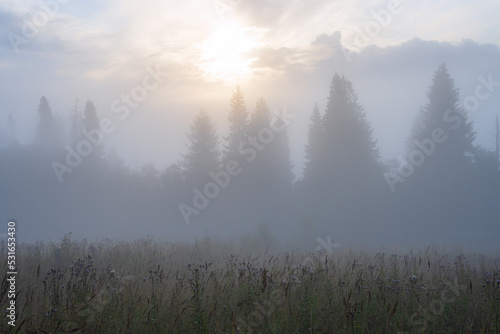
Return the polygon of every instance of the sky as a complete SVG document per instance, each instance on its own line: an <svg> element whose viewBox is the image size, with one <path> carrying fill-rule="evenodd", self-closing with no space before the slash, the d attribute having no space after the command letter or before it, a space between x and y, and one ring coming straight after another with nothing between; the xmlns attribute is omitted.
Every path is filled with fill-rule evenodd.
<svg viewBox="0 0 500 334"><path fill-rule="evenodd" d="M16 139L24 144L32 141L36 120L36 110L41 96L46 96L62 125L68 125L75 107L81 112L87 99L94 101L99 117L111 119L117 127L105 139L107 149L114 148L133 169L151 161L161 169L179 160L185 151L186 135L194 115L204 108L216 120L220 137L227 134L227 116L231 94L237 85L241 86L248 110L253 110L258 99L264 96L269 107L277 112L286 110L297 116L289 127L290 144L296 173L301 174L309 117L315 103L324 111L330 80L336 72L352 81L372 127L384 160L395 159L404 152L404 144L417 113L426 102L426 96L434 71L445 61L460 93L461 101L470 103L484 80L491 83L488 97L469 109L477 133L476 144L493 148L494 116L500 114L500 88L494 84L500 81L500 3L496 1L335 1L315 0L309 1L213 0L202 1L110 0L106 1L48 0L37 1L19 0L14 1L0 0L0 131L6 136L8 114L14 114ZM116 109L125 105L123 94L139 98L126 117Z"/></svg>

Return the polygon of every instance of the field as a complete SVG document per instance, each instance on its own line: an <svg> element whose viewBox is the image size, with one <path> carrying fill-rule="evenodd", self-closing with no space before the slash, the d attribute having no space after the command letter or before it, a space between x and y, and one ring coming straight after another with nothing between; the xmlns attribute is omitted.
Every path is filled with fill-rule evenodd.
<svg viewBox="0 0 500 334"><path fill-rule="evenodd" d="M18 248L17 305L16 327L7 326L6 317L1 321L0 332L4 333L500 333L500 259L477 254L443 254L431 248L401 254L375 253L337 249L333 252L320 251L309 253L300 251L282 252L263 250L261 254L240 252L235 245L206 239L193 244L155 242L151 238L128 242L106 240L91 244L86 241L72 241L68 235L58 243L21 244ZM2 305L6 305L7 277L2 282ZM2 264L2 273L8 272L5 260ZM3 242L0 253L7 253Z"/></svg>

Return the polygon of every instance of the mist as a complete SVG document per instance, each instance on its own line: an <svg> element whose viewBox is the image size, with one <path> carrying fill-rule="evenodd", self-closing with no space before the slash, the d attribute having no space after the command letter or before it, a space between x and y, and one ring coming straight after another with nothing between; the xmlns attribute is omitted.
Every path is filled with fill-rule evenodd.
<svg viewBox="0 0 500 334"><path fill-rule="evenodd" d="M6 5L1 6L3 42L0 68L3 107L0 114L2 220L19 220L21 241L56 240L70 232L78 239L124 238L128 240L151 235L159 240L190 241L206 236L236 239L265 232L281 247L314 247L317 237L330 235L343 244L364 247L415 247L436 244L486 251L498 250L498 137L500 49L491 28L451 36L439 29L434 36L405 22L418 10L404 3L381 3L365 10L361 5L342 9L317 2L301 15L304 24L318 19L317 12L331 10L337 25L312 27L300 36L289 20L298 14L297 8L288 8L279 23L271 18L273 9L262 17L251 4L239 3L222 10L216 4L182 20L170 13L165 21L153 21L158 9L190 13L188 7L129 1L119 9L125 21L112 30L114 5L55 3L50 6ZM196 16L207 23L207 32L191 26ZM151 22L141 31L134 29L149 17ZM456 21L449 19L443 26L455 27ZM447 92L438 80L448 81Z"/></svg>
<svg viewBox="0 0 500 334"><path fill-rule="evenodd" d="M0 2L0 251L3 275L1 300L7 321L0 321L0 332L89 333L325 333L370 332L499 333L500 175L500 3L410 1L272 1L213 0L200 2L173 0L78 1L56 0Z"/></svg>

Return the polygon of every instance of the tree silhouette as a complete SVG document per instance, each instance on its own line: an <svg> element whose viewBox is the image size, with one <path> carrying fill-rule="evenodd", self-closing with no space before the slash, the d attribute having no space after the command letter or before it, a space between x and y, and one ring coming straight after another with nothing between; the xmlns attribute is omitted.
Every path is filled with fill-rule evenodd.
<svg viewBox="0 0 500 334"><path fill-rule="evenodd" d="M322 118L320 114L318 105L315 104L312 114L311 114L306 147L305 150L305 160L302 186L316 188L321 180L320 170L322 157L323 157L322 150L323 141L325 136L324 131Z"/></svg>
<svg viewBox="0 0 500 334"><path fill-rule="evenodd" d="M240 146L245 142L248 131L248 116L249 116L244 103L244 98L239 86L237 86L235 91L232 96L230 103L231 109L228 116L229 126L229 134L227 138L224 153L224 161L228 161L236 158L240 155L239 150Z"/></svg>
<svg viewBox="0 0 500 334"><path fill-rule="evenodd" d="M322 119L316 106L313 110L306 149L306 160L304 176L298 188L301 195L301 207L307 217L317 220L324 226L333 225L354 227L376 218L377 213L380 202L380 191L382 184L381 171L378 160L379 154L363 109L357 100L357 95L350 81L336 73L331 82L325 113Z"/></svg>
<svg viewBox="0 0 500 334"><path fill-rule="evenodd" d="M406 179L403 195L406 202L402 209L407 215L407 220L413 220L426 226L439 226L443 228L464 224L474 219L473 210L469 208L479 202L474 198L479 186L479 179L473 176L473 160L474 152L472 143L475 135L472 129L472 125L459 105L459 94L445 64L441 64L435 73L427 95L429 101L421 110L416 119L407 143L409 168L412 172L411 176ZM479 158L476 163L483 164ZM423 206L427 210L420 210Z"/></svg>
<svg viewBox="0 0 500 334"><path fill-rule="evenodd" d="M201 111L195 118L191 127L190 131L187 136L189 141L187 154L183 156L182 167L187 179L197 184L208 179L209 173L217 171L220 167L218 145L219 142L214 123L206 111Z"/></svg>
<svg viewBox="0 0 500 334"><path fill-rule="evenodd" d="M92 101L88 100L87 101L85 106L84 115L84 128L88 131L95 129L99 129L100 124L99 123L99 118L96 111L95 107Z"/></svg>
<svg viewBox="0 0 500 334"><path fill-rule="evenodd" d="M95 106L93 102L89 100L86 101L84 112L83 125L83 129L87 135L87 137L91 133L93 134L90 136L99 137L103 135L100 131L100 122ZM92 156L94 157L94 162L102 162L102 158L104 154L104 150L102 144L98 145L94 145L93 150ZM86 136L82 136L82 139L86 139ZM100 137L101 141L104 139Z"/></svg>
<svg viewBox="0 0 500 334"><path fill-rule="evenodd" d="M53 151L61 148L63 144L61 130L57 124L56 120L53 114L48 101L45 96L42 96L39 103L38 110L38 123L36 131L34 144L38 147L49 151Z"/></svg>
<svg viewBox="0 0 500 334"><path fill-rule="evenodd" d="M372 137L372 132L365 116L364 110L357 100L357 95L350 81L345 78L335 74L330 87L330 92L323 121L324 132L325 136L324 147L324 151L326 155L326 164L327 170L331 172L332 180L336 183L345 184L346 181L352 185L367 171L375 171L378 164L379 153L376 147L376 142Z"/></svg>
<svg viewBox="0 0 500 334"><path fill-rule="evenodd" d="M423 170L432 170L432 173L462 173L465 167L470 164L473 148L472 143L475 135L472 128L472 123L468 121L467 116L459 105L459 92L454 86L454 81L450 76L445 64L441 64L435 73L427 96L429 101L417 117L407 144L409 154L416 151L424 151L428 156Z"/></svg>
<svg viewBox="0 0 500 334"><path fill-rule="evenodd" d="M289 202L292 189L293 176L286 124L276 115L272 115L264 99L260 97L251 116L249 127L248 147L253 146L254 158L249 162L245 188L249 197L250 210L259 222L269 222L278 219L279 214L283 217L287 214L283 207Z"/></svg>

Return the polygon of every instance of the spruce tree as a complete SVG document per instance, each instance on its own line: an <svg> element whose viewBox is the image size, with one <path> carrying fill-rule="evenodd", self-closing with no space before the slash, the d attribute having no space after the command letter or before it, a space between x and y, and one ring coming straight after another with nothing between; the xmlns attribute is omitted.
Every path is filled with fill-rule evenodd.
<svg viewBox="0 0 500 334"><path fill-rule="evenodd" d="M271 113L264 99L260 98L257 103L254 111L251 116L249 127L250 138L248 140L254 142L256 156L248 165L246 174L248 183L246 187L250 202L253 206L253 213L260 222L273 223L282 221L288 212L285 208L291 197L293 178L292 166L286 126L279 116Z"/></svg>
<svg viewBox="0 0 500 334"><path fill-rule="evenodd" d="M341 190L333 190L339 194L351 190L355 192L360 191L379 175L378 162L379 155L375 140L373 140L370 126L366 119L362 106L358 103L357 96L351 82L344 77L335 74L332 80L327 106L323 120L324 135L323 150L325 156L322 173L325 180L331 180L327 183L332 189L340 187Z"/></svg>
<svg viewBox="0 0 500 334"><path fill-rule="evenodd" d="M249 125L249 129L248 131L250 135L254 137L258 137L259 132L263 129L268 128L271 119L271 115L266 103L262 96L257 102L254 110L251 115Z"/></svg>
<svg viewBox="0 0 500 334"><path fill-rule="evenodd" d="M416 219L420 225L449 227L467 223L474 219L472 211L466 208L477 203L474 195L478 180L474 177L472 163L474 134L472 126L459 104L459 94L445 64L441 64L435 73L427 95L429 101L421 110L415 121L412 131L407 143L409 168L413 173L404 179L403 194L407 207L405 213L410 212L407 220Z"/></svg>
<svg viewBox="0 0 500 334"><path fill-rule="evenodd" d="M208 180L210 172L216 172L220 167L218 145L218 137L216 131L215 124L206 111L201 111L195 118L191 127L190 131L187 136L189 141L187 154L183 156L182 167L187 179L197 184Z"/></svg>
<svg viewBox="0 0 500 334"><path fill-rule="evenodd" d="M320 168L322 156L322 143L324 139L324 132L322 118L320 114L318 105L315 104L312 114L311 114L306 147L305 150L305 159L303 179L303 185L307 187L311 186L312 188L316 184L320 175Z"/></svg>
<svg viewBox="0 0 500 334"><path fill-rule="evenodd" d="M92 101L88 100L87 101L85 106L84 115L84 128L88 131L90 131L94 129L99 129L100 125L99 122L99 118L97 114L96 109Z"/></svg>
<svg viewBox="0 0 500 334"><path fill-rule="evenodd" d="M423 144L427 148L425 165L423 169L437 173L461 173L470 165L473 148L474 133L472 127L472 123L468 121L467 116L459 105L459 94L454 85L454 81L449 74L445 64L441 64L435 73L427 96L429 101L417 117L407 144L409 156L416 151L422 151ZM437 136L436 133L442 133L442 135Z"/></svg>
<svg viewBox="0 0 500 334"><path fill-rule="evenodd" d="M379 217L378 208L382 207L380 194L382 182L382 173L380 169L378 160L379 156L375 141L372 137L371 129L362 107L358 102L356 93L351 82L342 76L335 74L331 83L325 113L322 119L317 108L313 111L306 151L306 162L303 179L300 186L301 202L305 215L310 219L318 221L323 228L328 229L333 225L344 229L354 231L370 221Z"/></svg>
<svg viewBox="0 0 500 334"><path fill-rule="evenodd" d="M50 151L59 150L63 145L61 129L59 127L53 114L50 106L48 101L45 96L42 96L39 103L38 110L38 122L36 131L34 144L38 147Z"/></svg>
<svg viewBox="0 0 500 334"><path fill-rule="evenodd" d="M87 100L84 111L83 128L87 133L91 133L91 137L96 133L102 134L100 131L100 121L98 116L93 101ZM93 151L92 155L98 161L103 157L104 153L103 144L99 145L93 146ZM87 139L82 134L81 139ZM94 131L98 129L98 132Z"/></svg>
<svg viewBox="0 0 500 334"><path fill-rule="evenodd" d="M227 138L224 153L224 161L228 161L232 159L236 159L239 155L239 147L246 141L246 137L248 133L248 113L245 106L244 97L238 85L235 92L234 91L230 103L231 109L228 116L229 124L229 134Z"/></svg>

